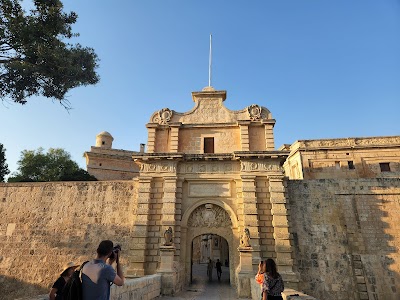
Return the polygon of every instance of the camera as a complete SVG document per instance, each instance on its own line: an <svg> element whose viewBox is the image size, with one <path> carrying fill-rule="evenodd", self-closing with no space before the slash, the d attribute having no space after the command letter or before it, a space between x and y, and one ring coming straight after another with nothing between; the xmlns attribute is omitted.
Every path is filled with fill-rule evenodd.
<svg viewBox="0 0 400 300"><path fill-rule="evenodd" d="M119 245L115 245L113 248L112 252L109 258L110 259L112 260L115 259L115 255L120 251L121 251L121 246Z"/></svg>

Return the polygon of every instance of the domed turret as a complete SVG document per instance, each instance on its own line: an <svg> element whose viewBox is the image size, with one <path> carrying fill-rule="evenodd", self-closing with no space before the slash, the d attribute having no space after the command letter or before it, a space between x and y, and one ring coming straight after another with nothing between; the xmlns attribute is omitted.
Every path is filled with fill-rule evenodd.
<svg viewBox="0 0 400 300"><path fill-rule="evenodd" d="M112 147L112 143L114 139L110 133L106 131L103 131L96 136L96 147L104 148L107 149L111 149Z"/></svg>

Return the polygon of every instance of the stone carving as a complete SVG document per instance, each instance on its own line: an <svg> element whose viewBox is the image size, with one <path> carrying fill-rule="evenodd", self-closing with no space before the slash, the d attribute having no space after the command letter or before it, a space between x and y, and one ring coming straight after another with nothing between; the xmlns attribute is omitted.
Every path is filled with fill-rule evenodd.
<svg viewBox="0 0 400 300"><path fill-rule="evenodd" d="M258 105L254 104L247 107L249 118L253 121L261 119L261 107Z"/></svg>
<svg viewBox="0 0 400 300"><path fill-rule="evenodd" d="M179 172L182 173L205 173L203 172L212 173L218 173L239 172L240 170L240 163L238 162L220 163L214 163L211 162L207 163L199 163L195 164L187 163L180 163L179 166Z"/></svg>
<svg viewBox="0 0 400 300"><path fill-rule="evenodd" d="M221 98L207 98L198 100L195 107L190 111L183 113L172 111L167 108L154 112L150 119L150 123L157 123L161 125L167 124L170 122L175 122L196 124L213 123L234 123L240 120L249 120L272 119L272 115L268 109L254 104L243 109L235 111L230 110L226 107L225 107Z"/></svg>
<svg viewBox="0 0 400 300"><path fill-rule="evenodd" d="M173 234L172 227L169 227L164 233L164 237L165 241L164 246L172 246L173 244Z"/></svg>
<svg viewBox="0 0 400 300"><path fill-rule="evenodd" d="M232 224L231 220L229 216L225 210L219 206L210 204L206 204L198 207L192 213L189 218L188 223L188 227L206 227L221 228L230 227Z"/></svg>
<svg viewBox="0 0 400 300"><path fill-rule="evenodd" d="M276 163L270 162L262 162L246 161L242 161L241 164L241 171L279 171L283 172L283 168L282 168L277 161Z"/></svg>
<svg viewBox="0 0 400 300"><path fill-rule="evenodd" d="M154 163L142 163L140 169L143 172L151 172L170 173L174 173L176 172L176 168L177 162L167 162L169 163L161 162L156 162Z"/></svg>
<svg viewBox="0 0 400 300"><path fill-rule="evenodd" d="M376 146L381 145L400 144L400 137L378 137L376 138L357 138L335 139L328 139L309 141L300 141L302 147L310 148L333 147L341 147L364 146Z"/></svg>
<svg viewBox="0 0 400 300"><path fill-rule="evenodd" d="M156 116L155 121L162 125L166 124L171 120L173 112L168 108L164 108L158 111L158 115Z"/></svg>
<svg viewBox="0 0 400 300"><path fill-rule="evenodd" d="M229 122L232 117L228 110L225 108L220 100L210 99L206 101L201 101L193 112L184 116L182 122L189 123L222 123Z"/></svg>
<svg viewBox="0 0 400 300"><path fill-rule="evenodd" d="M250 232L248 228L246 228L244 229L244 233L241 237L240 242L240 246L244 248L249 248L251 247L250 242Z"/></svg>

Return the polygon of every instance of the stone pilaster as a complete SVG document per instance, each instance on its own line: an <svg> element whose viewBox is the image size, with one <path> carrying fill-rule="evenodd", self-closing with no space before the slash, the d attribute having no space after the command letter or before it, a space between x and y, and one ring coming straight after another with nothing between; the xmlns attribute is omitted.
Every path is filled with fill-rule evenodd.
<svg viewBox="0 0 400 300"><path fill-rule="evenodd" d="M250 147L249 146L249 126L250 122L241 121L239 122L240 130L241 148L242 151L249 151Z"/></svg>
<svg viewBox="0 0 400 300"><path fill-rule="evenodd" d="M179 144L178 145L179 139L179 130L180 124L171 124L170 127L170 152L172 152L174 153L178 152L178 148Z"/></svg>
<svg viewBox="0 0 400 300"><path fill-rule="evenodd" d="M289 283L288 288L298 289L299 275L294 272L294 263L292 256L293 249L291 245L291 238L289 228L289 213L287 209L287 199L285 194L284 177L283 175L268 175L269 183L269 189L271 205L272 223L274 231L273 235L275 240L276 264L277 262L278 269L285 281Z"/></svg>
<svg viewBox="0 0 400 300"><path fill-rule="evenodd" d="M242 183L243 207L243 217L244 227L249 229L250 233L252 250L253 260L253 264L257 265L260 259L260 244L259 227L257 207L256 188L256 181L255 183L256 176L250 175L241 175Z"/></svg>
<svg viewBox="0 0 400 300"><path fill-rule="evenodd" d="M155 151L155 147L156 131L157 125L155 124L149 124L146 126L148 129L148 135L147 152L150 153L154 153Z"/></svg>
<svg viewBox="0 0 400 300"><path fill-rule="evenodd" d="M181 229L182 207L182 191L183 179L178 179L176 180L175 207L175 232L174 240L176 249L175 254L175 260L179 262L179 257L181 254Z"/></svg>
<svg viewBox="0 0 400 300"><path fill-rule="evenodd" d="M145 275L146 250L147 250L147 236L148 230L149 220L151 185L151 177L139 177L138 189L136 219L135 224L133 228L132 235L132 241L130 245L131 255L132 258L130 264L128 271L128 275L135 276L141 276Z"/></svg>
<svg viewBox="0 0 400 300"><path fill-rule="evenodd" d="M180 255L180 238L181 230L180 226L181 212L182 184L182 180L178 180L176 176L170 176L164 178L164 195L162 201L161 219L162 231L166 230L168 227L172 227L173 231L173 238L174 246L177 247L175 253L176 257ZM179 261L178 257L176 260Z"/></svg>
<svg viewBox="0 0 400 300"><path fill-rule="evenodd" d="M271 151L275 149L274 142L273 128L273 124L265 124L265 131L266 145L266 149L267 151Z"/></svg>

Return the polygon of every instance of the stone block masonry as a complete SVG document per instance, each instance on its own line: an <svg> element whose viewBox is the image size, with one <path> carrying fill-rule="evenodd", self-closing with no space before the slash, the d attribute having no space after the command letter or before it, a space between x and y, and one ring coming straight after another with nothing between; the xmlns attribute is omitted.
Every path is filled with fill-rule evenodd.
<svg viewBox="0 0 400 300"><path fill-rule="evenodd" d="M294 236L295 258L300 276L300 290L323 300L353 299L400 300L400 178L377 178L377 179L307 180L286 182L291 205L291 232Z"/></svg>
<svg viewBox="0 0 400 300"><path fill-rule="evenodd" d="M244 181L237 179L231 189L238 195L229 202L238 212L238 219L231 219L243 227L251 224L252 242L260 240L259 247L255 249L257 256L275 258L285 282L295 282L289 277L288 266L299 274L298 291L326 300L358 300L362 299L391 300L400 300L400 178L302 180L296 181L275 177L272 183L264 177L243 176ZM167 226L175 226L175 261L173 267L177 275L176 283L184 282L188 276L180 265L174 266L178 261L189 262L186 256L190 254L190 243L193 237L207 232L182 232L180 227L181 213L188 207L187 189L180 180L170 176L167 181L143 177L133 181L28 183L0 184L0 300L11 299L48 293L50 287L60 274L63 264L69 261L82 262L94 257L99 242L104 239L110 239L122 245L122 263L127 274L140 276L157 272L159 265L159 245L163 243L162 234ZM236 253L235 245L239 245L239 236L228 235L226 227L214 230L229 241L230 253ZM181 236L193 235L181 250ZM238 266L237 258L231 255L232 266Z"/></svg>
<svg viewBox="0 0 400 300"><path fill-rule="evenodd" d="M61 273L62 267L66 262L73 261L79 263L94 257L99 242L104 239L110 239L122 245L122 264L128 269L130 253L129 246L132 239L132 229L136 218L135 183L131 181L114 181L110 182L78 182L0 184L0 284L1 288L0 299L14 299L22 296L42 294L48 292L51 286Z"/></svg>

